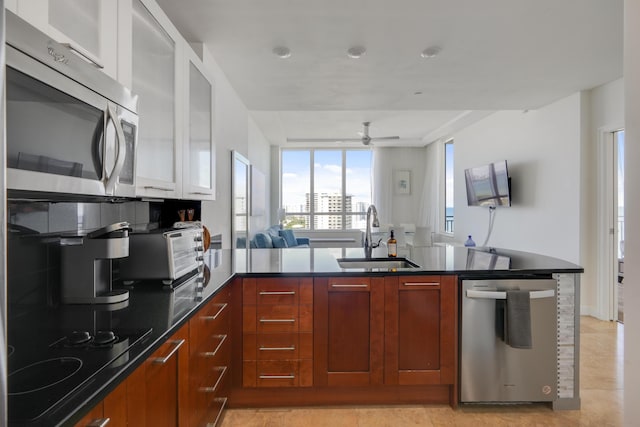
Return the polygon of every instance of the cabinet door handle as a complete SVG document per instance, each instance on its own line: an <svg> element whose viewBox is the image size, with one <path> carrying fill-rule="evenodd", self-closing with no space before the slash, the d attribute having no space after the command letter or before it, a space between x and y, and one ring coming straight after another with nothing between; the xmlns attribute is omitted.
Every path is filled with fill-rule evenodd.
<svg viewBox="0 0 640 427"><path fill-rule="evenodd" d="M292 346L286 347L259 347L259 350L262 351L295 351L295 347L293 344Z"/></svg>
<svg viewBox="0 0 640 427"><path fill-rule="evenodd" d="M175 340L169 341L174 344L174 348L171 350L169 354L164 357L159 358L155 358L153 359L153 363L162 364L164 364L168 362L168 361L178 350L186 341L185 339L180 339L182 340Z"/></svg>
<svg viewBox="0 0 640 427"><path fill-rule="evenodd" d="M262 291L258 294L263 295L294 295L297 293L294 291Z"/></svg>
<svg viewBox="0 0 640 427"><path fill-rule="evenodd" d="M217 390L227 370L227 366L222 366L224 367L217 367L214 369L221 371L221 373L213 387L201 387L200 386L199 391L207 393L215 393Z"/></svg>
<svg viewBox="0 0 640 427"><path fill-rule="evenodd" d="M216 320L219 315L225 310L228 304L226 303L222 303L224 304L220 304L221 307L215 315L211 316L202 316L202 319L207 320Z"/></svg>
<svg viewBox="0 0 640 427"><path fill-rule="evenodd" d="M332 285L331 283L331 287L336 288L364 288L368 287L368 284L337 284L333 283Z"/></svg>
<svg viewBox="0 0 640 427"><path fill-rule="evenodd" d="M171 188L169 188L156 186L150 185L146 185L148 186L144 186L144 189L149 190L156 190L168 192L175 190Z"/></svg>
<svg viewBox="0 0 640 427"><path fill-rule="evenodd" d="M296 375L290 374L288 375L284 374L280 375L276 374L262 374L258 376L261 379L294 379Z"/></svg>
<svg viewBox="0 0 640 427"><path fill-rule="evenodd" d="M70 43L61 43L62 45L75 52L79 55L95 65L98 69L104 69L104 66L100 60L95 56L85 49L78 46L73 43L69 42Z"/></svg>
<svg viewBox="0 0 640 427"><path fill-rule="evenodd" d="M440 283L438 282L403 282L402 285L405 286L440 286Z"/></svg>
<svg viewBox="0 0 640 427"><path fill-rule="evenodd" d="M259 321L262 323L294 323L295 321L295 319L260 319Z"/></svg>
<svg viewBox="0 0 640 427"><path fill-rule="evenodd" d="M101 418L103 419L98 419L92 420L88 425L87 423L86 427L103 427L109 424L110 422L110 418Z"/></svg>
<svg viewBox="0 0 640 427"><path fill-rule="evenodd" d="M194 191L193 192L189 192L189 194L198 195L205 195L209 196L213 194L210 192Z"/></svg>
<svg viewBox="0 0 640 427"><path fill-rule="evenodd" d="M221 339L219 343L213 352L203 352L202 355L206 357L214 357L227 339L227 335L225 334L223 335L214 335L215 338L217 338Z"/></svg>

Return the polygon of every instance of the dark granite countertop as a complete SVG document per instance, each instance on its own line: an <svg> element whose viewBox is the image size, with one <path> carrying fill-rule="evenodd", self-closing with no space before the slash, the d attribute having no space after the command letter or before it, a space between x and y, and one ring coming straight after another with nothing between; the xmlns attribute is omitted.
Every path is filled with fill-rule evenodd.
<svg viewBox="0 0 640 427"><path fill-rule="evenodd" d="M212 250L205 254L205 261L211 271L210 279L203 289L189 289L180 295L181 304L175 304L179 290L166 289L159 282L134 284L130 289L130 298L125 307L63 305L36 312L23 311L15 308L9 324L9 345L15 349L9 359L10 365L18 363L25 366L41 359L42 349L47 350L60 332L79 329L96 330L106 327L144 334L135 345L57 403L35 420L15 420L14 414L19 413L18 405L12 406L15 398L9 397L10 425L71 425L102 399L187 321L193 314L237 274L244 276L267 276L272 275L299 276L406 274L455 274L465 277L566 273L580 273L584 270L575 264L545 256L515 251L497 249L487 250L448 246L444 247L412 248L407 257L421 267L410 269L341 269L336 258L364 258L364 249L357 248ZM372 256L379 257L386 255L381 247ZM43 343L32 337L46 337Z"/></svg>

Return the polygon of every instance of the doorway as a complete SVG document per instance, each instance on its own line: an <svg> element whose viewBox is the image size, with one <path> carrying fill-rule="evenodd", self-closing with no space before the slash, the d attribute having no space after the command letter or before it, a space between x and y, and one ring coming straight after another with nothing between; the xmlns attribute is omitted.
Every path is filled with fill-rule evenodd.
<svg viewBox="0 0 640 427"><path fill-rule="evenodd" d="M617 258L616 263L617 280L615 293L617 308L617 320L622 323L624 319L623 294L624 280L624 243L625 239L624 226L624 154L625 134L624 130L613 131L614 159L614 203L613 208L616 215L616 222L615 237Z"/></svg>
<svg viewBox="0 0 640 427"><path fill-rule="evenodd" d="M624 135L624 129L620 127L609 127L605 129L600 129L599 136L598 158L597 207L598 226L597 249L597 317L603 320L616 320L622 322L624 318L623 295L624 289Z"/></svg>

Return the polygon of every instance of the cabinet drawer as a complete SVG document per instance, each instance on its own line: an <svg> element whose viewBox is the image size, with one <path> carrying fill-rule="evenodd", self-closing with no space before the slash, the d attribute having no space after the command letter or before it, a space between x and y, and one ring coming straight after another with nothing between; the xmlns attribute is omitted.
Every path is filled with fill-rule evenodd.
<svg viewBox="0 0 640 427"><path fill-rule="evenodd" d="M411 276L407 277L399 276L398 283L398 289L401 291L421 290L428 289L440 289L440 276Z"/></svg>
<svg viewBox="0 0 640 427"><path fill-rule="evenodd" d="M192 405L195 410L193 414L196 418L203 417L194 423L194 425L211 425L208 423L216 423L222 410L223 410L227 400L231 376L228 370L219 369L215 373L207 382L207 383L195 388L191 396L193 401Z"/></svg>
<svg viewBox="0 0 640 427"><path fill-rule="evenodd" d="M248 334L244 336L243 343L243 356L244 360L294 360L300 358L300 344L299 335L294 333L286 334Z"/></svg>
<svg viewBox="0 0 640 427"><path fill-rule="evenodd" d="M257 387L289 387L298 386L299 382L299 376L298 361L258 361L256 365L257 367Z"/></svg>
<svg viewBox="0 0 640 427"><path fill-rule="evenodd" d="M200 348L205 343L215 340L214 336L228 334L230 314L230 305L226 302L218 302L212 301L205 307L198 312L190 321L191 353Z"/></svg>
<svg viewBox="0 0 640 427"><path fill-rule="evenodd" d="M327 282L327 288L329 292L366 292L370 291L371 283L370 279L367 277L330 277Z"/></svg>
<svg viewBox="0 0 640 427"><path fill-rule="evenodd" d="M212 351L205 351L204 349L193 354L190 359L190 369L193 374L192 377L193 381L191 386L200 386L210 377L212 372L222 366L230 366L230 354L231 348L229 340L224 340Z"/></svg>
<svg viewBox="0 0 640 427"><path fill-rule="evenodd" d="M284 305L271 305L269 306L256 306L257 322L257 333L299 332L299 311L298 306Z"/></svg>
<svg viewBox="0 0 640 427"><path fill-rule="evenodd" d="M262 279L257 281L256 292L256 303L259 305L298 305L299 301L299 288L297 279Z"/></svg>

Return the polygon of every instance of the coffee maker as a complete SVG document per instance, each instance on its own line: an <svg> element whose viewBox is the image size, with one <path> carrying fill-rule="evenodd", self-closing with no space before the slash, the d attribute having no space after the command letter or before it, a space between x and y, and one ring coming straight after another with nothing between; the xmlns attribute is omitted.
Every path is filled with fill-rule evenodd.
<svg viewBox="0 0 640 427"><path fill-rule="evenodd" d="M84 236L62 239L61 244L62 269L61 298L64 304L109 304L127 301L129 297L129 291L122 289L112 290L112 259L128 257L129 253L129 234L130 226L128 222L115 223L94 231Z"/></svg>

